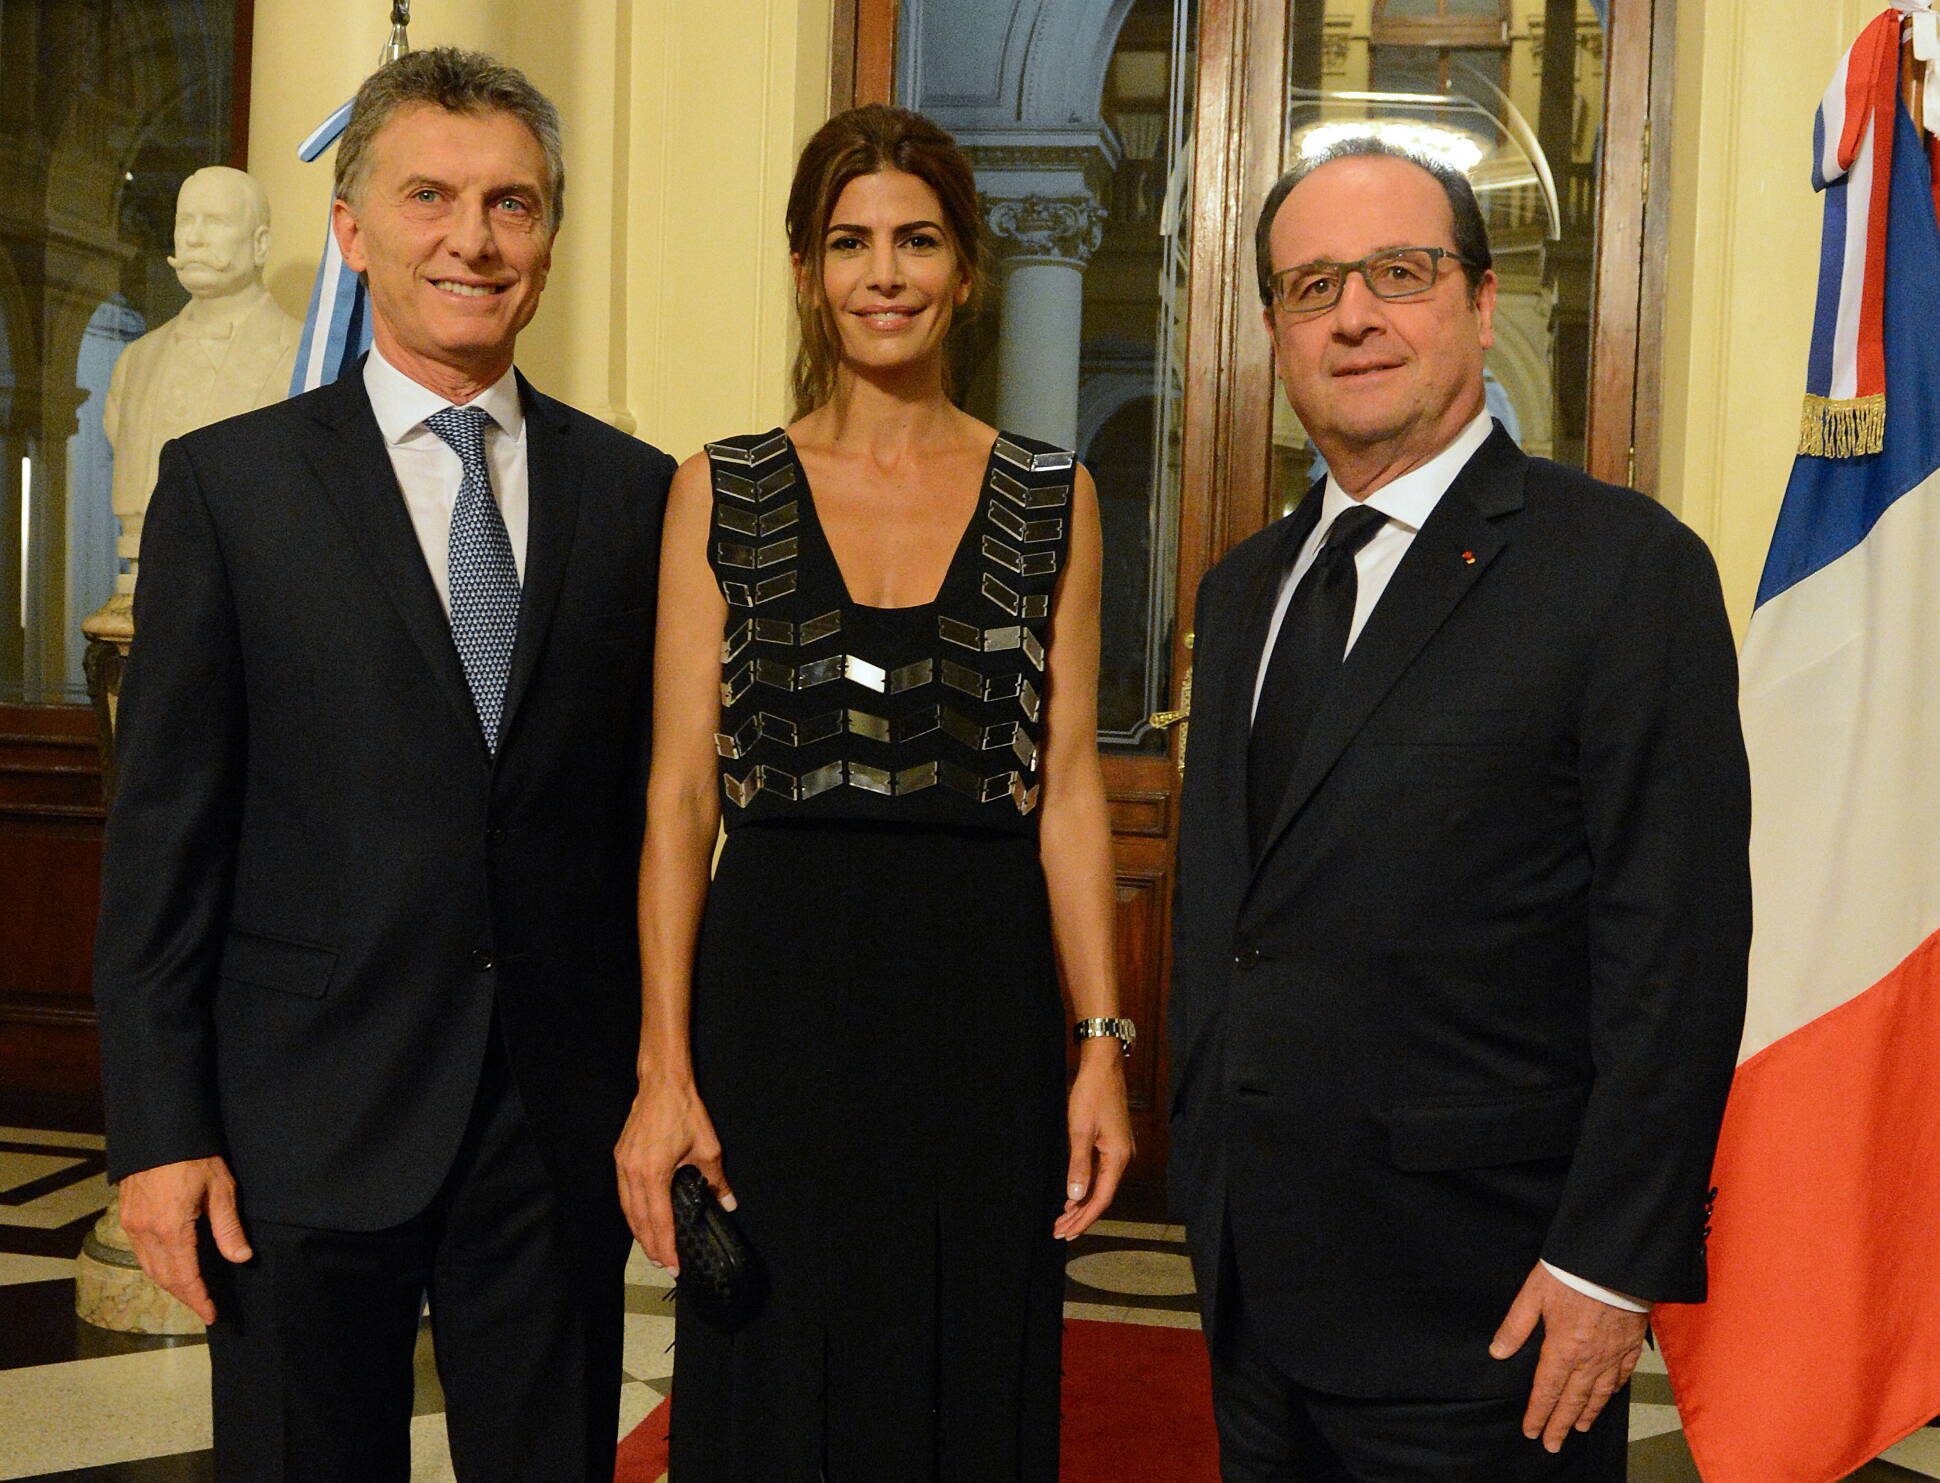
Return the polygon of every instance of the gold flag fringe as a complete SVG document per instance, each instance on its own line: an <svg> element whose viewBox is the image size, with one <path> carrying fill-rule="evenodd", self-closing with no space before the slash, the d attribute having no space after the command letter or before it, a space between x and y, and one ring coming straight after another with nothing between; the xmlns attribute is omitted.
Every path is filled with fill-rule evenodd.
<svg viewBox="0 0 1940 1483"><path fill-rule="evenodd" d="M1834 400L1811 394L1804 398L1798 452L1803 455L1833 458L1856 457L1880 452L1883 447L1885 427L1885 394L1879 393L1852 399Z"/></svg>

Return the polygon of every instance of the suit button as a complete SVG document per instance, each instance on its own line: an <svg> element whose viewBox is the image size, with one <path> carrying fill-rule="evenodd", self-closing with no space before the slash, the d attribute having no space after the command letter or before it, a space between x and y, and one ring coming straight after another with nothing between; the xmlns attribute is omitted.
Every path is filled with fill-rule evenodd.
<svg viewBox="0 0 1940 1483"><path fill-rule="evenodd" d="M472 952L472 965L475 970L482 973L491 971L494 966L494 959L490 953L482 949Z"/></svg>
<svg viewBox="0 0 1940 1483"><path fill-rule="evenodd" d="M487 843L491 845L499 845L505 842L507 832L505 828L498 826L487 828L485 836Z"/></svg>
<svg viewBox="0 0 1940 1483"><path fill-rule="evenodd" d="M1235 966L1242 971L1251 971L1261 960L1261 953L1255 948L1248 947L1240 950L1235 956Z"/></svg>

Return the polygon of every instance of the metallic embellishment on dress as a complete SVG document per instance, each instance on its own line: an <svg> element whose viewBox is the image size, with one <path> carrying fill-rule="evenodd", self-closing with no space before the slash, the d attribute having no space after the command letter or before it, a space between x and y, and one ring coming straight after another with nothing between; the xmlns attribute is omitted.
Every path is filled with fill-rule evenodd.
<svg viewBox="0 0 1940 1483"><path fill-rule="evenodd" d="M1049 616L1049 594L1019 595L990 573L984 573L981 580L983 595L1012 616L1020 616L1027 619L1041 619Z"/></svg>
<svg viewBox="0 0 1940 1483"><path fill-rule="evenodd" d="M738 760L746 756L763 737L764 729L763 717L759 714L751 718L733 733L716 732L714 739L718 756L731 760Z"/></svg>
<svg viewBox="0 0 1940 1483"><path fill-rule="evenodd" d="M807 646L839 632L841 628L841 615L838 609L803 622L798 626L796 641L799 646Z"/></svg>
<svg viewBox="0 0 1940 1483"><path fill-rule="evenodd" d="M1001 433L994 444L994 452L998 458L1028 472L1049 472L1070 469L1075 463L1074 453L1066 450L1054 450L1038 453L1030 452Z"/></svg>
<svg viewBox="0 0 1940 1483"><path fill-rule="evenodd" d="M858 788L888 796L893 796L895 779L890 771L862 763L849 763L849 783Z"/></svg>
<svg viewBox="0 0 1940 1483"><path fill-rule="evenodd" d="M792 501L765 514L742 510L730 505L717 505L717 523L722 527L740 534L758 538L794 525L799 519L799 502Z"/></svg>
<svg viewBox="0 0 1940 1483"><path fill-rule="evenodd" d="M732 675L723 679L720 686L721 704L724 709L733 708L745 695L754 682L754 663L750 661Z"/></svg>
<svg viewBox="0 0 1940 1483"><path fill-rule="evenodd" d="M991 487L1012 502L1028 510L1063 507L1067 502L1071 486L1067 484L1053 485L1036 488L1026 485L1000 469L993 469L991 473Z"/></svg>
<svg viewBox="0 0 1940 1483"><path fill-rule="evenodd" d="M1021 553L986 535L981 542L983 556L1023 576L1036 576L1056 573L1058 562L1057 553L1053 551L1030 553Z"/></svg>
<svg viewBox="0 0 1940 1483"><path fill-rule="evenodd" d="M987 702L1016 698L1027 719L1035 723L1039 717L1041 699L1038 690L1020 674L1014 673L987 677L967 666L945 658L941 663L941 677L944 684L963 693Z"/></svg>
<svg viewBox="0 0 1940 1483"><path fill-rule="evenodd" d="M749 451L750 462L756 464L764 462L778 455L787 449L789 441L785 432L778 430L767 439L751 447Z"/></svg>
<svg viewBox="0 0 1940 1483"><path fill-rule="evenodd" d="M939 636L945 641L976 652L995 652L1013 649L1023 646L1028 650L1035 645L1038 657L1034 661L1041 670L1043 649L1027 629L1014 625L985 629L939 614Z"/></svg>
<svg viewBox="0 0 1940 1483"><path fill-rule="evenodd" d="M986 777L981 777L953 763L945 762L940 765L940 781L979 803L988 803L1009 799L1017 808L1020 814L1028 814L1038 803L1040 785L1026 786L1020 773L1012 772Z"/></svg>
<svg viewBox="0 0 1940 1483"><path fill-rule="evenodd" d="M990 520L1014 539L1027 544L1062 539L1065 522L1061 516L1035 521L1027 521L994 499L988 502L987 514Z"/></svg>
<svg viewBox="0 0 1940 1483"><path fill-rule="evenodd" d="M940 730L972 750L983 751L1009 748L1026 769L1035 769L1037 757L1036 746L1027 729L1020 722L1008 721L981 727L955 711L941 710L940 715Z"/></svg>
<svg viewBox="0 0 1940 1483"><path fill-rule="evenodd" d="M798 553L799 541L797 537L789 537L757 548L724 541L717 542L717 555L722 564L739 568L762 569L794 559Z"/></svg>
<svg viewBox="0 0 1940 1483"><path fill-rule="evenodd" d="M753 466L768 460L786 449L788 442L785 432L778 431L763 441L745 448L731 442L709 443L705 445L707 452L719 461L742 466Z"/></svg>
<svg viewBox="0 0 1940 1483"><path fill-rule="evenodd" d="M1038 690L1020 675L1018 681L1018 698L1022 709L1029 720L1034 723L1038 721L1040 712L1040 696Z"/></svg>
<svg viewBox="0 0 1940 1483"><path fill-rule="evenodd" d="M791 571L763 581L752 586L741 582L723 581L721 587L726 600L733 605L744 607L754 607L795 592L797 584L797 574Z"/></svg>
<svg viewBox="0 0 1940 1483"><path fill-rule="evenodd" d="M784 571L780 577L771 577L765 582L755 582L755 587L743 582L722 582L722 596L736 608L760 608L760 604L788 596L795 588L795 573Z"/></svg>
<svg viewBox="0 0 1940 1483"><path fill-rule="evenodd" d="M705 450L715 462L732 464L739 466L748 466L757 461L751 451L727 442L717 442L705 444Z"/></svg>
<svg viewBox="0 0 1940 1483"><path fill-rule="evenodd" d="M713 471L713 485L717 494L752 503L755 499L755 486L751 480L716 467Z"/></svg>
<svg viewBox="0 0 1940 1483"><path fill-rule="evenodd" d="M1041 672L1044 670L1046 654L1042 644L1030 630L1026 629L1021 632L1020 645L1029 661Z"/></svg>
<svg viewBox="0 0 1940 1483"><path fill-rule="evenodd" d="M839 632L841 624L839 613L833 612L805 622L798 627L786 620L761 618L747 619L724 635L721 650L721 663L730 664L752 641L783 646L808 645Z"/></svg>
<svg viewBox="0 0 1940 1483"><path fill-rule="evenodd" d="M845 764L839 760L824 765L800 776L794 796L797 801L804 801L842 785L845 779Z"/></svg>
<svg viewBox="0 0 1940 1483"><path fill-rule="evenodd" d="M788 743L794 746L806 746L842 734L846 717L846 712L838 710L810 718L798 724L791 724L788 729ZM764 738L769 729L764 723Z"/></svg>
<svg viewBox="0 0 1940 1483"><path fill-rule="evenodd" d="M845 678L875 692L893 695L929 683L933 677L934 661L925 658L890 671L853 655L836 653L792 669L778 661L760 660L757 679L781 689L800 691Z"/></svg>
<svg viewBox="0 0 1940 1483"><path fill-rule="evenodd" d="M862 763L837 760L798 776L765 764L756 765L743 779L722 773L723 793L739 807L748 807L758 793L770 793L792 802L806 801L845 783L863 790L889 796L907 795L946 781L982 802L1015 796L1019 779L1014 772L985 780L951 764L924 763L896 772Z"/></svg>

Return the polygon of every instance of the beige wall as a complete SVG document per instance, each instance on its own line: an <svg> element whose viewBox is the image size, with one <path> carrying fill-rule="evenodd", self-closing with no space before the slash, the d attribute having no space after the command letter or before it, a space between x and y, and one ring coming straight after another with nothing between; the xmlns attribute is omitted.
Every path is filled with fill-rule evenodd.
<svg viewBox="0 0 1940 1483"><path fill-rule="evenodd" d="M1796 445L1817 271L1823 205L1810 186L1812 115L1842 52L1882 6L1881 0L1677 0L1679 21L1672 173L1672 231L1663 380L1666 436L1661 495L1711 543L1720 563L1735 623L1742 633Z"/></svg>
<svg viewBox="0 0 1940 1483"><path fill-rule="evenodd" d="M553 284L520 361L547 388L684 456L709 437L783 420L790 313L780 220L793 154L826 110L830 0L416 0L412 41L483 46L523 65L565 111L573 188ZM1839 54L1880 6L1879 0L1679 0L1664 391L1665 447L1660 493L1717 551L1734 617L1742 628L1791 460L1808 343L1821 207L1808 182L1811 115ZM384 7L365 0L257 0L251 167L270 191L277 224L271 283L291 312L303 312L327 199L326 163L297 164L293 145L350 92L375 59L385 34Z"/></svg>
<svg viewBox="0 0 1940 1483"><path fill-rule="evenodd" d="M709 438L784 421L791 298L780 222L794 155L826 113L831 5L820 0L415 0L410 36L415 47L454 44L485 49L519 65L560 105L567 126L568 213L545 303L521 345L520 365L542 387L684 457ZM295 160L295 145L350 94L375 62L387 34L386 7L367 0L257 0L250 143L251 169L269 192L275 224L270 284L290 312L304 313L329 204L329 157L308 166Z"/></svg>

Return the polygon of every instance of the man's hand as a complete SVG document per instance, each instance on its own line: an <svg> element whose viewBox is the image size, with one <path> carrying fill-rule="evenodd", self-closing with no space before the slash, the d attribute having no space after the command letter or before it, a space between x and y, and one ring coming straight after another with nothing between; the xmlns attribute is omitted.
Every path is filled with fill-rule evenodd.
<svg viewBox="0 0 1940 1483"><path fill-rule="evenodd" d="M125 1176L120 1182L122 1223L144 1272L193 1311L206 1325L215 1322L216 1310L199 1268L197 1222L206 1215L218 1252L231 1263L247 1262L253 1255L239 1218L235 1182L224 1159L214 1157L164 1164Z"/></svg>
<svg viewBox="0 0 1940 1483"><path fill-rule="evenodd" d="M1541 1321L1544 1336L1522 1431L1531 1440L1540 1437L1546 1450L1558 1453L1570 1429L1587 1431L1615 1392L1627 1383L1640 1357L1648 1316L1619 1309L1579 1292L1559 1280L1539 1262L1523 1285L1490 1345L1491 1356L1499 1360L1517 1354Z"/></svg>

